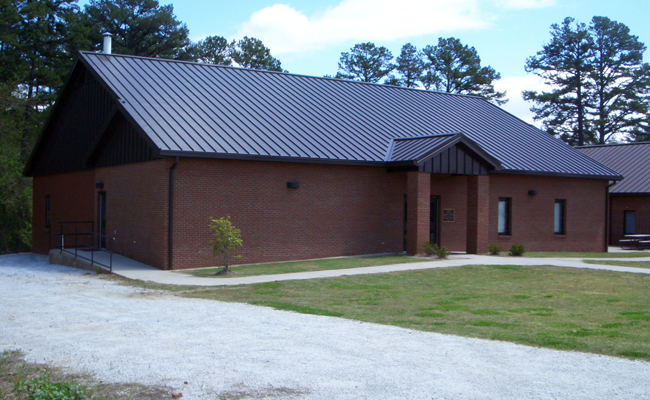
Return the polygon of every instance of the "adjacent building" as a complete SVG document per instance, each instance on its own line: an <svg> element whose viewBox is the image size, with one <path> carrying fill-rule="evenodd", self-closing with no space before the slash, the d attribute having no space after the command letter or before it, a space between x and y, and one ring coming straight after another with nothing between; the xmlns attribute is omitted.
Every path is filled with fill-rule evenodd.
<svg viewBox="0 0 650 400"><path fill-rule="evenodd" d="M609 213L610 217L610 244L615 245L627 234L650 234L650 142L580 147L579 150L601 163L621 173L625 178L614 185L609 189L610 197Z"/></svg>

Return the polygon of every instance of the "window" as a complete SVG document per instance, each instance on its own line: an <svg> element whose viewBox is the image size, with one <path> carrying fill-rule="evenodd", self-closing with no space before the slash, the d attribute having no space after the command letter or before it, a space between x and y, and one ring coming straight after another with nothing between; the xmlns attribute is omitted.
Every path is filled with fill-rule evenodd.
<svg viewBox="0 0 650 400"><path fill-rule="evenodd" d="M557 200L556 198L554 206L554 233L557 235L565 235L565 200Z"/></svg>
<svg viewBox="0 0 650 400"><path fill-rule="evenodd" d="M498 205L498 234L503 235L510 235L511 217L511 198L499 198Z"/></svg>
<svg viewBox="0 0 650 400"><path fill-rule="evenodd" d="M624 234L635 234L636 232L636 212L634 211L624 211Z"/></svg>
<svg viewBox="0 0 650 400"><path fill-rule="evenodd" d="M45 226L46 228L50 228L50 196L48 195L46 195L45 200Z"/></svg>

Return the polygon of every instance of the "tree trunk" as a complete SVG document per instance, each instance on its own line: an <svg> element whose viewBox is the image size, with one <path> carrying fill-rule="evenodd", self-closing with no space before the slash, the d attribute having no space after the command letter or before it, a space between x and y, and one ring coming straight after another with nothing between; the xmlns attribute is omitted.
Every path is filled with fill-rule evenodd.
<svg viewBox="0 0 650 400"><path fill-rule="evenodd" d="M34 77L34 67L32 64L32 69L30 73L30 81L27 96L27 100L25 104L25 112L23 124L23 129L21 141L21 156L22 160L26 161L28 157L28 148L27 150L28 143L29 129L32 111L31 104L31 100L33 96L34 87L33 83Z"/></svg>
<svg viewBox="0 0 650 400"><path fill-rule="evenodd" d="M584 111L582 89L582 84L581 75L578 71L577 78L578 84L577 89L578 117L578 145L583 147L584 143Z"/></svg>

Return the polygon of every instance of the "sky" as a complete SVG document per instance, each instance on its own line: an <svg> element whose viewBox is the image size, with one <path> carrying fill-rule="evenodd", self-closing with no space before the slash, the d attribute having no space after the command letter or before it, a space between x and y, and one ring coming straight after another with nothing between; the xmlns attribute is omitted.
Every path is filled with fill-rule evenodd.
<svg viewBox="0 0 650 400"><path fill-rule="evenodd" d="M172 4L177 18L188 26L192 40L197 41L209 35L217 35L236 40L246 36L259 38L282 63L282 67L292 73L319 76L336 74L340 53L349 50L355 43L372 42L379 46L386 46L396 57L404 43L411 43L420 49L428 44L435 45L439 37L456 37L465 44L475 47L484 65L491 65L503 78L494 84L499 91L507 90L509 101L503 108L528 122L533 122L530 104L521 99L521 91L529 89L540 90L544 86L534 75L525 73L524 67L526 59L539 51L550 38L550 25L570 16L587 23L595 16L605 16L627 25L642 42L650 45L650 0L389 0L286 0L282 1L159 0L161 5ZM650 51L644 59L650 61Z"/></svg>

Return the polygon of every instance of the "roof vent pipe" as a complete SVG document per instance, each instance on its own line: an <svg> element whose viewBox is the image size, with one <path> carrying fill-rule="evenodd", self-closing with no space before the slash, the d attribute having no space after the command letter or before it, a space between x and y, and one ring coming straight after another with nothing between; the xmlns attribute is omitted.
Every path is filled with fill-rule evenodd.
<svg viewBox="0 0 650 400"><path fill-rule="evenodd" d="M112 37L111 33L106 32L102 34L103 38L103 53L106 54L111 54L112 50Z"/></svg>

